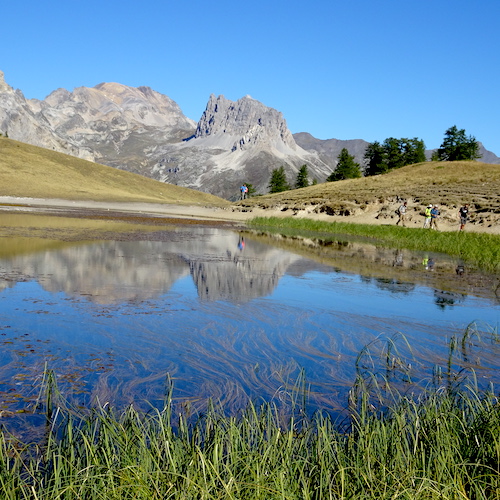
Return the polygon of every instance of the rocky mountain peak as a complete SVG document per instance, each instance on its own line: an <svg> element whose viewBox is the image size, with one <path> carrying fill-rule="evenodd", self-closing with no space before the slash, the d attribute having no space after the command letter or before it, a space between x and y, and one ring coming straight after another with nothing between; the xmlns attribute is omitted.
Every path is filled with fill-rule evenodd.
<svg viewBox="0 0 500 500"><path fill-rule="evenodd" d="M198 124L195 134L195 138L204 138L216 136L232 151L239 150L243 151L251 149L257 146L269 146L289 155L297 150L297 146L281 112L266 106L248 95L235 102L228 100L222 95L216 96L211 94L205 110Z"/></svg>
<svg viewBox="0 0 500 500"><path fill-rule="evenodd" d="M310 177L322 183L336 166L338 154L344 146L361 162L366 144L363 140L341 141L335 139L319 140L306 133L292 135L281 112L267 106L247 95L236 101L212 94L198 123L186 117L176 103L168 97L146 86L136 88L113 82L99 84L92 88L80 87L70 91L61 88L54 91L44 100L26 99L21 91L12 89L4 80L4 74L0 70L0 132L16 140L66 153L114 167L133 172L164 182L200 190L230 199L239 196L238 189L242 182L251 183L258 193L267 193L272 170L284 166L288 182L293 185L300 167L306 163ZM492 154L492 159L483 159L496 164L500 160Z"/></svg>
<svg viewBox="0 0 500 500"><path fill-rule="evenodd" d="M88 125L102 120L108 122L118 117L122 127L126 121L128 130L140 127L159 127L191 129L195 126L195 122L185 117L177 104L168 97L157 92L148 87L141 87L135 88L116 83L102 83L92 88L80 87L71 92L64 89L60 89L50 94L44 102L44 109L50 109L50 114L53 125L58 126L67 126L69 116L73 122L76 116L81 117Z"/></svg>

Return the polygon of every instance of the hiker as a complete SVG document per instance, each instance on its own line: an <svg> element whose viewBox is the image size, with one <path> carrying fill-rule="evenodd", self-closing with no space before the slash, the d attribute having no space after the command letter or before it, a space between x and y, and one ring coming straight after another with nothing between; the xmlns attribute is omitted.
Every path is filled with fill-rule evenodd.
<svg viewBox="0 0 500 500"><path fill-rule="evenodd" d="M397 226L401 222L404 228L405 226L406 216L407 206L407 202L405 201L399 208L397 212L398 212L399 218L396 224Z"/></svg>
<svg viewBox="0 0 500 500"><path fill-rule="evenodd" d="M431 217L431 210L433 207L432 203L431 205L430 203L425 210L425 218L423 228L428 228L430 227Z"/></svg>
<svg viewBox="0 0 500 500"><path fill-rule="evenodd" d="M460 231L462 231L463 230L468 219L469 206L470 205L466 204L459 209L460 225Z"/></svg>
<svg viewBox="0 0 500 500"><path fill-rule="evenodd" d="M239 199L244 200L246 197L247 199L248 191L248 187L244 183L240 188L240 192L241 198Z"/></svg>
<svg viewBox="0 0 500 500"><path fill-rule="evenodd" d="M440 214L439 210L437 206L435 204L431 210L431 217L430 228L433 229L438 230L437 222L437 218Z"/></svg>

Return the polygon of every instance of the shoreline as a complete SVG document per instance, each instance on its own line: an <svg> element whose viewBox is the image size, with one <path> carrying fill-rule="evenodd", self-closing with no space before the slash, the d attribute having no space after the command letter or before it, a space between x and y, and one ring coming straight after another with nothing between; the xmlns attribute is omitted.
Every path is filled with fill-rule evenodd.
<svg viewBox="0 0 500 500"><path fill-rule="evenodd" d="M236 204L225 207L216 207L187 204L164 204L160 203L77 200L0 196L0 212L30 212L62 215L66 212L83 214L97 211L101 216L109 212L110 219L116 217L117 213L153 217L170 217L178 219L183 219L218 222L243 223L256 217L293 217L330 222L338 222L375 225L396 225L398 217L392 214L381 216L380 207L374 206L366 212L349 215L329 215L325 213L318 213L308 210L299 210L285 206L280 206L269 208L263 208L256 206L250 207ZM481 224L474 224L469 222L465 227L464 232L477 232L493 234L500 234L500 226L496 225L485 226ZM440 219L438 223L439 230L447 232L460 230L458 216L456 221L450 221L449 217ZM422 228L424 218L415 211L409 215L406 227L413 228Z"/></svg>

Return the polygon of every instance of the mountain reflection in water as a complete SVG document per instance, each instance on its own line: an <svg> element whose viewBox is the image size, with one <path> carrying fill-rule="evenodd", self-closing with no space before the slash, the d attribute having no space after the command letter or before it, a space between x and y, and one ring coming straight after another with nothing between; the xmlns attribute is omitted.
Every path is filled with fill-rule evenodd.
<svg viewBox="0 0 500 500"><path fill-rule="evenodd" d="M97 303L106 304L132 300L140 301L156 297L167 292L179 279L191 275L201 300L228 300L236 303L243 302L271 293L278 284L278 280L292 263L299 261L300 257L257 242L241 250L238 246L239 238L232 232L199 227L194 234L179 230L165 233L165 241L108 241L17 257L2 262L2 268L15 270L18 281L37 280L46 291L63 292L71 296L85 296ZM3 280L0 284L0 289L14 284L16 280Z"/></svg>
<svg viewBox="0 0 500 500"><path fill-rule="evenodd" d="M396 342L402 382L411 378L413 384L430 382L433 365L449 363L447 343L452 335L462 336L470 322L477 322L477 333L467 358L477 372L480 382L498 381L499 343L491 342L499 321L499 302L455 292L437 289L415 282L346 271L273 245L263 238L210 227L181 227L143 235L136 241L109 240L31 253L22 253L0 260L1 384L2 409L32 408L39 391L37 385L45 364L56 372L61 391L76 404L87 406L100 402L161 406L165 393L165 380L168 374L174 381L174 396L201 410L210 396L234 408L243 405L248 397L281 400L291 397L289 389L304 368L312 406L334 409L345 407L349 390L356 376L356 360L363 347L371 343L370 369L386 369L387 342ZM402 259L396 254L397 264L390 264L397 274ZM355 250L358 266L363 258ZM421 257L414 257L420 267Z"/></svg>

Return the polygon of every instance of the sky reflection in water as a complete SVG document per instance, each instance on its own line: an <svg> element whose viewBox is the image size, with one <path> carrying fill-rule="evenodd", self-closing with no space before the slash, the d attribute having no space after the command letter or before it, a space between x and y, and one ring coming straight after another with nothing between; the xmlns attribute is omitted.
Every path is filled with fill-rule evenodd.
<svg viewBox="0 0 500 500"><path fill-rule="evenodd" d="M55 370L63 394L79 405L110 402L120 406L130 403L162 405L167 372L174 380L174 396L202 409L211 396L234 408L244 405L248 397L269 399L290 397L286 385L294 383L303 367L311 387L313 405L338 408L346 405L347 393L355 378L355 361L362 348L375 340L370 367L384 369L384 347L389 338L395 338L399 357L410 363L413 382L429 382L433 364L447 364L447 342L452 335L462 336L469 323L477 320L481 336L470 349L480 381L497 380L499 347L489 335L499 326L499 302L473 297L446 293L415 284L363 277L327 266L245 236L245 249L239 249L239 234L215 228L194 227L163 231L141 241L107 241L27 254L0 260L1 384L2 409L17 409L30 406L36 397L44 364ZM398 335L404 335L413 349L411 353Z"/></svg>

